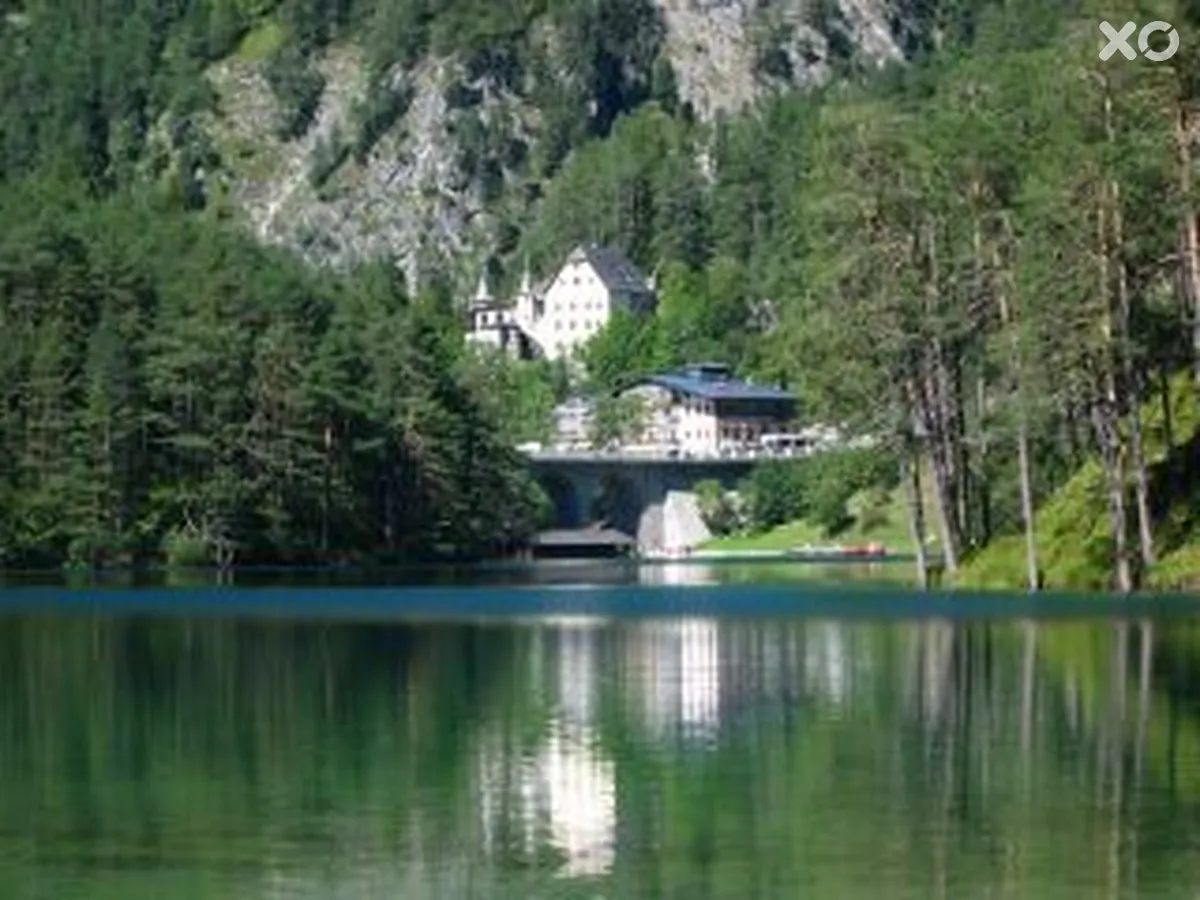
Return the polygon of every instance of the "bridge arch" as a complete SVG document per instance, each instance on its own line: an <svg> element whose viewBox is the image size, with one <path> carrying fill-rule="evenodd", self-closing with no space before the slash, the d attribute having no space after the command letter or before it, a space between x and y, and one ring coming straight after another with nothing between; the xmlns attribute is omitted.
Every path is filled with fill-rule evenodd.
<svg viewBox="0 0 1200 900"><path fill-rule="evenodd" d="M635 480L626 473L612 471L603 473L599 478L596 489L590 500L588 509L590 522L602 522L609 526L632 536L637 535L645 501L643 494Z"/></svg>
<svg viewBox="0 0 1200 900"><path fill-rule="evenodd" d="M551 526L559 528L579 528L585 524L584 505L578 488L573 480L564 473L552 471L538 473L537 481L549 500L552 514Z"/></svg>

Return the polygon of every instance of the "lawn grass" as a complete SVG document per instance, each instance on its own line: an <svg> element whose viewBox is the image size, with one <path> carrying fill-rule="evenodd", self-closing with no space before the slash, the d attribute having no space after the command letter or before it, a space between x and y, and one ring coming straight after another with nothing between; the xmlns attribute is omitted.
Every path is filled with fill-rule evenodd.
<svg viewBox="0 0 1200 900"><path fill-rule="evenodd" d="M892 553L911 553L914 549L907 520L906 500L898 489L889 493L885 501L874 508L871 514L863 514L869 498L867 492L854 496L848 505L850 514L855 518L850 527L835 536L831 536L820 526L802 519L783 524L765 532L738 534L716 538L701 545L703 550L736 551L783 550L806 544L856 544L881 543Z"/></svg>
<svg viewBox="0 0 1200 900"><path fill-rule="evenodd" d="M701 545L701 549L727 551L768 550L785 550L800 544L811 543L818 543L824 540L821 528L802 520L786 523L766 532L737 534L715 538Z"/></svg>

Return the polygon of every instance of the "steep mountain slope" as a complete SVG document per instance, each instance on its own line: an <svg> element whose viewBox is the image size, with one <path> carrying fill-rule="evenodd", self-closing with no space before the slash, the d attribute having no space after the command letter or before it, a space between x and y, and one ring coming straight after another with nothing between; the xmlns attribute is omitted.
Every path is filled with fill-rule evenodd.
<svg viewBox="0 0 1200 900"><path fill-rule="evenodd" d="M108 183L167 177L192 206L213 206L246 221L262 240L296 249L315 263L339 265L384 254L397 258L411 281L469 258L474 247L511 250L536 214L538 199L573 148L606 137L615 119L654 99L690 121L736 112L771 91L821 83L838 67L900 59L914 45L915 0L522 0L380 1L369 0L186 0L169 6L147 0L107 0L91 13L70 9L59 0L32 2L7 15L0 36L11 77L28 96L8 98L4 133L10 170L73 146L94 179ZM51 128L35 97L62 91L64 105ZM89 101L83 86L90 79L98 85Z"/></svg>
<svg viewBox="0 0 1200 900"><path fill-rule="evenodd" d="M542 76L534 65L513 79L505 65L466 49L439 53L432 48L413 62L398 62L373 83L359 36L328 48L313 64L325 82L308 128L297 138L262 133L262 122L282 114L264 74L266 63L244 50L207 71L220 101L204 125L224 151L222 177L234 205L265 240L297 248L313 261L337 264L380 254L395 255L412 283L420 280L422 267L446 268L475 247L505 244L504 233L532 218L540 183L554 171L545 145L554 142L552 97L543 81L570 78L581 66L558 39L571 23L545 12L531 19L529 31L517 37L518 55L533 61L543 52ZM839 0L824 4L802 0L655 0L655 4L626 3L651 31L607 50L620 73L569 99L572 113L612 106L609 116L631 109L652 96L672 93L701 120L742 109L770 90L823 82L834 65L857 55L873 64L902 56L891 0ZM350 151L364 113L384 93L399 107L365 153ZM242 40L243 49L275 26L266 22ZM588 131L602 138L608 124L597 120Z"/></svg>

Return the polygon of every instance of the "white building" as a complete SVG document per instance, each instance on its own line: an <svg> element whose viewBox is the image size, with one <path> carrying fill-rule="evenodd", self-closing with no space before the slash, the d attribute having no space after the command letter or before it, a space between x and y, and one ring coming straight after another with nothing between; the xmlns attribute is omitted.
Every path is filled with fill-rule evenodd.
<svg viewBox="0 0 1200 900"><path fill-rule="evenodd" d="M536 287L526 269L512 309L502 307L491 298L483 281L471 308L469 339L474 343L503 347L523 358L538 356L549 359L570 358L607 323L616 310L625 309L636 314L650 314L657 303L653 284L618 250L589 243L579 246L569 254L559 272L542 287ZM528 345L513 337L517 332Z"/></svg>
<svg viewBox="0 0 1200 900"><path fill-rule="evenodd" d="M716 455L724 450L757 446L763 436L777 431L796 415L795 396L775 386L751 384L734 378L728 366L717 364L698 364L679 372L647 376L622 394L639 399L644 410L636 443L669 447L694 455Z"/></svg>
<svg viewBox="0 0 1200 900"><path fill-rule="evenodd" d="M517 324L513 311L505 307L492 297L484 272L480 277L476 292L469 306L469 326L467 338L473 344L495 348L517 358L530 358L535 354L532 342Z"/></svg>
<svg viewBox="0 0 1200 900"><path fill-rule="evenodd" d="M595 413L595 404L583 398L574 397L555 407L553 412L554 424L554 442L556 446L568 448L591 446L592 429Z"/></svg>

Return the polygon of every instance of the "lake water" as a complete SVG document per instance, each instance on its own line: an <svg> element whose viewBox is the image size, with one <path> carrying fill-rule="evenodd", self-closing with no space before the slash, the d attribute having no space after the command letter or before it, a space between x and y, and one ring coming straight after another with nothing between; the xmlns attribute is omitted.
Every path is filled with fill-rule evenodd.
<svg viewBox="0 0 1200 900"><path fill-rule="evenodd" d="M0 593L0 898L183 900L187 898L688 898L1194 898L1200 878L1200 604L1193 600L921 595L872 583L835 587L816 582L678 585L690 577L628 572L576 589L562 568L554 575L490 586L261 587L74 591L52 586Z"/></svg>

